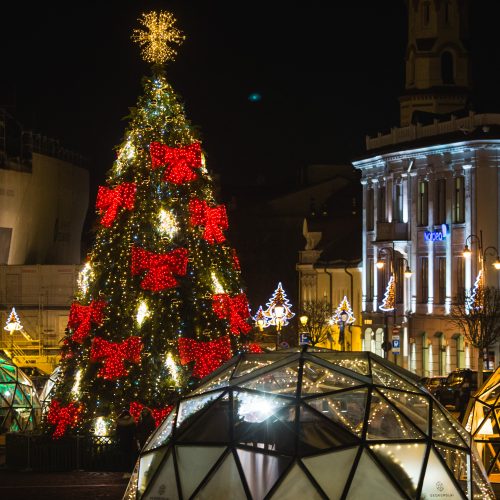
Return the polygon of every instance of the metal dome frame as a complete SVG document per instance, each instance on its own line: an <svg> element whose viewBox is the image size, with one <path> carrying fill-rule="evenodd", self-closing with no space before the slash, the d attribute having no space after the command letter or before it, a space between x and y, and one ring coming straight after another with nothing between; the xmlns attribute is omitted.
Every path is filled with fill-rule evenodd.
<svg viewBox="0 0 500 500"><path fill-rule="evenodd" d="M480 461L471 445L470 436L418 381L415 375L370 352L342 352L323 349L304 349L300 351L283 351L261 354L244 353L237 356L204 380L198 388L178 401L173 410L152 435L142 450L125 494L124 499L201 498L261 499L312 498L404 498L441 497L495 499Z"/></svg>
<svg viewBox="0 0 500 500"><path fill-rule="evenodd" d="M41 418L41 406L34 385L27 375L8 358L0 353L0 433L33 430L39 425Z"/></svg>

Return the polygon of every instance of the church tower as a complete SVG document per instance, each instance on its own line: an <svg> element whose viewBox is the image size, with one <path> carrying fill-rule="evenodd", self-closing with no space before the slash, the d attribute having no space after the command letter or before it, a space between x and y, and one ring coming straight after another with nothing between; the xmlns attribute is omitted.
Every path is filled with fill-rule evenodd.
<svg viewBox="0 0 500 500"><path fill-rule="evenodd" d="M459 110L465 107L470 86L468 53L465 46L468 36L468 0L407 0L408 14L408 44L406 54L406 67L405 92L400 98L400 114L401 126L406 126L417 121L418 115L430 116L444 114Z"/></svg>

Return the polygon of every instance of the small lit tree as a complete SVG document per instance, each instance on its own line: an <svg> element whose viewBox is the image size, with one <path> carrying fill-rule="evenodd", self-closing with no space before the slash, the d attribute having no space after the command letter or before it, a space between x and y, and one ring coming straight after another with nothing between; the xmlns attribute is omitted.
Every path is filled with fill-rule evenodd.
<svg viewBox="0 0 500 500"><path fill-rule="evenodd" d="M307 330L310 343L314 346L329 340L331 312L330 304L325 300L311 300L303 303L303 315L307 316Z"/></svg>
<svg viewBox="0 0 500 500"><path fill-rule="evenodd" d="M478 388L483 384L483 367L484 351L487 350L496 342L500 335L500 289L493 287L486 287L477 282L473 289L465 293L465 301L461 301L453 306L450 315L450 322L454 325L461 331L468 342L478 350Z"/></svg>

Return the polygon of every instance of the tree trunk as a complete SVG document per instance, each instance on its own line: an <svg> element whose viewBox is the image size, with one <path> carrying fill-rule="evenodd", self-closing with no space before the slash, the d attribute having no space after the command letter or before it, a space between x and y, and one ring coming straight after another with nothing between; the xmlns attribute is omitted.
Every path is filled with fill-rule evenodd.
<svg viewBox="0 0 500 500"><path fill-rule="evenodd" d="M477 390L480 389L483 384L483 375L484 357L484 353L483 349L479 348L478 351L479 352L478 357L478 361L477 382ZM473 395L471 392L471 396Z"/></svg>

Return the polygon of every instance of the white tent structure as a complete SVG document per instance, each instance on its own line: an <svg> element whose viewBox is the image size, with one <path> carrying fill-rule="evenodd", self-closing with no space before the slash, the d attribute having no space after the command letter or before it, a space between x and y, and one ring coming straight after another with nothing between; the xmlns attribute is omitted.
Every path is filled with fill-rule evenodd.
<svg viewBox="0 0 500 500"><path fill-rule="evenodd" d="M170 414L151 436L141 453L124 498L129 499L318 499L325 498L372 499L458 498L495 499L481 463L470 447L470 436L420 384L413 374L373 354L310 349L303 351L286 351L261 354L244 353L234 358L202 382L201 386L179 401Z"/></svg>

